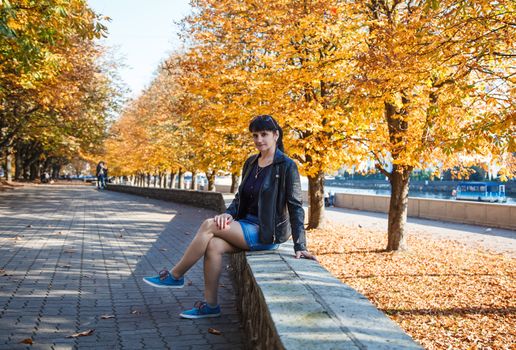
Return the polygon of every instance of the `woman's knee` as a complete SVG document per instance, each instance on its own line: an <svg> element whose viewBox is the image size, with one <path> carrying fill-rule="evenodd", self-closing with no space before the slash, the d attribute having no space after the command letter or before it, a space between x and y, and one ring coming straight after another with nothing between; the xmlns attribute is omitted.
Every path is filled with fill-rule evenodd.
<svg viewBox="0 0 516 350"><path fill-rule="evenodd" d="M225 250L225 241L219 238L215 237L209 241L206 251L206 255L220 255L224 254Z"/></svg>
<svg viewBox="0 0 516 350"><path fill-rule="evenodd" d="M201 225L201 230L199 230L203 233L213 233L217 228L216 224L213 218L209 218L209 219L204 220L202 224Z"/></svg>

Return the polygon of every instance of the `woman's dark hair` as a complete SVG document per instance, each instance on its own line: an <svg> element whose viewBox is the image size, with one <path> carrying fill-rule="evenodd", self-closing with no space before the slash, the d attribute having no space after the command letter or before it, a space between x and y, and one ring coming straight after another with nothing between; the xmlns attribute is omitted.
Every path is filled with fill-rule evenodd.
<svg viewBox="0 0 516 350"><path fill-rule="evenodd" d="M278 131L279 135L277 142L277 147L280 151L284 152L283 139L283 133L282 129L277 122L272 116L268 115L260 115L253 118L249 125L249 132L272 131Z"/></svg>

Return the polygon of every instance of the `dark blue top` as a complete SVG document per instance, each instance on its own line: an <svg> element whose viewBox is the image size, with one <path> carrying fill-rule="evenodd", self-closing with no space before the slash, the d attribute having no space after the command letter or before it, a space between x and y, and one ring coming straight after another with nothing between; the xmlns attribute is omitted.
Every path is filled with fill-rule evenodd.
<svg viewBox="0 0 516 350"><path fill-rule="evenodd" d="M267 175L270 171L271 165L262 168L258 166L258 161L255 165L245 181L242 194L241 195L241 201L240 205L244 208L244 213L258 216L258 203L259 193L262 186L263 182Z"/></svg>

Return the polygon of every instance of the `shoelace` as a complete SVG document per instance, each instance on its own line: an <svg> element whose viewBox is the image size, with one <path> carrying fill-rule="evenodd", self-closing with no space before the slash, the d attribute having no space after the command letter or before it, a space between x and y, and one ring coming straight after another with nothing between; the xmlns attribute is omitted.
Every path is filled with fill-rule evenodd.
<svg viewBox="0 0 516 350"><path fill-rule="evenodd" d="M194 304L194 308L196 308L200 310L202 310L202 309L207 307L207 302L200 301L196 301Z"/></svg>
<svg viewBox="0 0 516 350"><path fill-rule="evenodd" d="M159 272L159 278L161 281L165 279L169 276L170 272L165 268Z"/></svg>

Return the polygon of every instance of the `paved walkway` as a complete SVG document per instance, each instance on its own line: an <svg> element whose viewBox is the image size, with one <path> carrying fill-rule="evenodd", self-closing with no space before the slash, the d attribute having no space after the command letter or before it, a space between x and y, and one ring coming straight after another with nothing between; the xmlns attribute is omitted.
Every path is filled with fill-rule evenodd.
<svg viewBox="0 0 516 350"><path fill-rule="evenodd" d="M179 318L178 313L203 297L202 261L187 274L187 286L181 290L155 289L142 282L141 278L173 264L187 245L201 221L215 213L206 210L114 192L97 192L93 187L79 186L33 186L0 193L0 349L242 349L243 335L235 305L235 299L231 281L226 270L221 278L220 299L223 315L220 319L184 320ZM93 335L76 338L66 337L93 328ZM209 327L221 331L223 335L215 335L208 332ZM32 338L33 346L18 343L27 338Z"/></svg>

